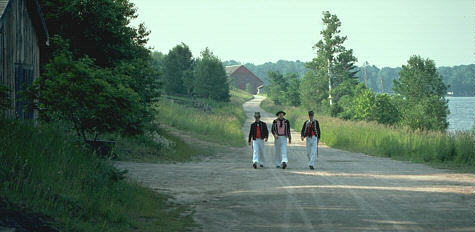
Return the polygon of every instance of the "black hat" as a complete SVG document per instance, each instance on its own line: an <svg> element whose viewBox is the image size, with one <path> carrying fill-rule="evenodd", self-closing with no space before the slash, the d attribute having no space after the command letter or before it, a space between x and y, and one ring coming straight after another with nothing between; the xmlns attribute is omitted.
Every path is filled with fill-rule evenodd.
<svg viewBox="0 0 475 232"><path fill-rule="evenodd" d="M287 114L283 111L278 111L276 114L277 117L280 113L283 113L284 116Z"/></svg>
<svg viewBox="0 0 475 232"><path fill-rule="evenodd" d="M308 114L309 116L313 116L314 114L314 112L313 111L309 111Z"/></svg>
<svg viewBox="0 0 475 232"><path fill-rule="evenodd" d="M260 112L255 112L254 117L261 117Z"/></svg>

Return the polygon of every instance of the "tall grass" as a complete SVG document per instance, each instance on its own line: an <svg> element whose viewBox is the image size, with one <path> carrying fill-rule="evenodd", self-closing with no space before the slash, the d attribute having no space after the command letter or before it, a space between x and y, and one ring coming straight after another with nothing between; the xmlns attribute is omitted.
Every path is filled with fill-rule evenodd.
<svg viewBox="0 0 475 232"><path fill-rule="evenodd" d="M149 133L142 135L138 135L131 137L124 137L116 135L112 139L116 141L113 151L114 157L122 161L145 162L151 163L176 162L183 162L191 160L196 156L209 154L209 151L206 151L200 147L193 144L189 144L183 141L183 139L170 133L165 129L161 129L156 133ZM162 141L167 139L166 143Z"/></svg>
<svg viewBox="0 0 475 232"><path fill-rule="evenodd" d="M398 128L386 126L372 122L359 121L359 122L343 120L326 116L317 116L322 132L322 142L332 147L379 156L389 157L400 160L405 160L417 162L425 162L433 164L437 166L443 166L456 168L463 167L473 167L475 152L475 137L474 132L452 132L448 133L431 131L415 131L405 128ZM298 107L289 107L277 106L267 98L260 106L267 111L273 112L282 109L287 111L286 117L290 120L291 126L295 129L300 130L303 123L308 117L305 109Z"/></svg>
<svg viewBox="0 0 475 232"><path fill-rule="evenodd" d="M181 98L179 102L172 99L163 98L158 105L158 120L162 123L188 132L202 139L223 144L235 146L244 146L245 143L242 131L242 126L246 118L242 105L246 101L252 99L253 96L243 91L231 90L231 102L219 102L201 99L209 105L211 110L207 111L200 108L193 107L192 104L185 104L193 99Z"/></svg>
<svg viewBox="0 0 475 232"><path fill-rule="evenodd" d="M34 127L26 123L11 121L0 121L0 161L0 197L13 204L50 217L54 220L54 224L62 231L182 231L193 222L189 217L180 219L180 209L170 209L167 196L161 195L134 183L123 180L123 174L106 161L102 160L85 150L61 130L50 125L41 125Z"/></svg>

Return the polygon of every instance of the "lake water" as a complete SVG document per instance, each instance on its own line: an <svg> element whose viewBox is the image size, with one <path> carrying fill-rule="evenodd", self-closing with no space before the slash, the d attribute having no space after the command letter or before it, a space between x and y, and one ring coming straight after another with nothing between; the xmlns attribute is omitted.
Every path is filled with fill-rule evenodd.
<svg viewBox="0 0 475 232"><path fill-rule="evenodd" d="M448 117L449 126L449 130L453 131L456 130L470 130L474 128L475 116L475 97L446 97L449 101L448 105L449 107L450 113Z"/></svg>

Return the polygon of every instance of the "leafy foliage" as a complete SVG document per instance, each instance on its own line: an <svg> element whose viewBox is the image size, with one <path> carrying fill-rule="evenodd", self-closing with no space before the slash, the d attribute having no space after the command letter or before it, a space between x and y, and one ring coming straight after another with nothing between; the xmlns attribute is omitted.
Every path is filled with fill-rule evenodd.
<svg viewBox="0 0 475 232"><path fill-rule="evenodd" d="M148 96L144 93L138 93L133 90L132 86L138 83L133 78L115 70L101 68L94 65L92 60L87 56L78 60L73 60L72 54L66 49L60 54L56 56L46 65L44 73L34 83L28 94L30 99L36 100L41 119L48 121L64 120L72 123L74 129L78 135L85 140L90 139L96 139L101 134L108 132L121 132L125 134L140 134L145 127L145 123L152 120L152 115L141 99Z"/></svg>
<svg viewBox="0 0 475 232"><path fill-rule="evenodd" d="M384 94L380 94L378 95L366 88L361 84L359 84L352 94L346 95L342 97L337 106L341 107L340 112L336 114L339 118L355 120L372 121L376 121L382 124L393 125L399 122L400 118L400 114L397 107L397 97Z"/></svg>
<svg viewBox="0 0 475 232"><path fill-rule="evenodd" d="M125 75L130 77L129 81L130 86L140 97L141 103L146 104L152 103L158 100L159 95L160 97L162 84L159 80L159 71L153 67L151 59L143 60L145 59L132 59L132 60L120 62L113 70L115 75Z"/></svg>
<svg viewBox="0 0 475 232"><path fill-rule="evenodd" d="M429 59L423 59L419 56L412 56L408 61L408 65L403 65L400 74L400 79L394 82L394 91L404 97L402 115L402 124L410 127L414 129L431 130L444 130L448 127L447 116L449 113L447 100L444 97L447 89L438 73L434 62Z"/></svg>
<svg viewBox="0 0 475 232"><path fill-rule="evenodd" d="M270 98L277 104L297 106L300 105L300 95L299 97L300 82L301 82L296 73L289 73L285 75L277 72L268 72L269 79L269 83L265 90Z"/></svg>
<svg viewBox="0 0 475 232"><path fill-rule="evenodd" d="M189 48L186 44L182 43L183 44L178 45L171 49L165 58L163 62L164 66L164 79L165 89L166 93L171 94L186 94L190 95L193 90L193 80L192 71L194 63L194 59L192 58L192 54Z"/></svg>
<svg viewBox="0 0 475 232"><path fill-rule="evenodd" d="M383 124L394 125L400 121L400 113L397 106L398 105L398 101L397 97L392 96L385 94L378 94L380 95L376 95L375 103L375 107L373 110L373 120Z"/></svg>
<svg viewBox="0 0 475 232"><path fill-rule="evenodd" d="M340 33L341 22L336 15L332 15L329 11L324 11L322 19L324 29L319 33L324 37L313 46L318 55L311 62L307 63L307 68L311 70L304 78L305 80L301 88L301 96L303 104L309 106L311 105L316 106L320 109L324 109L327 107L318 107L327 104L326 98L330 96L329 89L333 89L331 94L336 104L342 96L351 92L351 90L357 83L356 71L355 63L357 60L353 53L353 49L346 49L343 45L347 38L346 36L341 36ZM333 108L334 114L339 112Z"/></svg>
<svg viewBox="0 0 475 232"><path fill-rule="evenodd" d="M40 0L46 23L49 31L51 35L58 35L65 39L68 39L71 45L73 57L81 57L86 54L95 61L96 64L102 67L113 67L120 61L140 58L145 60L149 59L150 51L145 47L148 40L149 31L145 28L144 24L140 24L136 27L130 26L131 20L137 18L137 11L133 3L128 0L96 0L92 1L46 0Z"/></svg>
<svg viewBox="0 0 475 232"><path fill-rule="evenodd" d="M230 98L229 89L229 85L226 73L224 67L218 57L211 52L209 48L207 48L201 52L201 58L197 59L196 64L194 71L194 91L195 95L202 98L206 98L219 101L223 101L227 102Z"/></svg>
<svg viewBox="0 0 475 232"><path fill-rule="evenodd" d="M0 85L0 110L5 110L11 108L10 90L6 87L2 85Z"/></svg>

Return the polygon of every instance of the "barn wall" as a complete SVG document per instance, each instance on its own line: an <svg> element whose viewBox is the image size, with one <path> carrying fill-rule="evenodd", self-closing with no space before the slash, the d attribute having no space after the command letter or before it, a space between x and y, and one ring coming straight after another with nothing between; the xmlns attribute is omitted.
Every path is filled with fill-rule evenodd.
<svg viewBox="0 0 475 232"><path fill-rule="evenodd" d="M252 90L251 94L257 94L257 87L258 87L264 83L259 79L258 79L248 70L245 68L241 67L237 70L231 75L233 79L233 83L235 87L244 90L246 90L246 84L250 82Z"/></svg>
<svg viewBox="0 0 475 232"><path fill-rule="evenodd" d="M17 99L15 99L15 67L21 67L27 70L32 70L33 75L33 79L35 79L39 76L40 66L40 50L38 42L38 37L36 32L26 5L26 0L15 0L11 2L11 8L7 11L3 21L1 22L2 32L0 41L4 42L0 46L2 50L1 58L2 64L0 65L1 83L11 90L11 98L13 102L13 108L5 112L4 113L7 118L12 118L16 117L14 106Z"/></svg>

